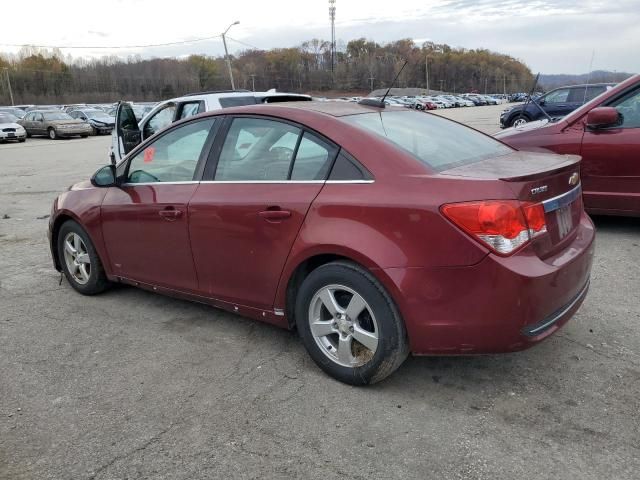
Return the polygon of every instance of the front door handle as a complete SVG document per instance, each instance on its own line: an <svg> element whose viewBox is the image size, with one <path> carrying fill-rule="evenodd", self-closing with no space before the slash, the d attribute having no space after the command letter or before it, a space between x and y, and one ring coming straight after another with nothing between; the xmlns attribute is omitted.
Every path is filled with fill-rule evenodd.
<svg viewBox="0 0 640 480"><path fill-rule="evenodd" d="M160 216L164 219L168 221L174 221L182 215L182 211L176 209L172 207L168 207L158 212Z"/></svg>
<svg viewBox="0 0 640 480"><path fill-rule="evenodd" d="M270 209L268 210L262 211L258 213L259 216L268 221L277 221L286 219L291 217L291 212L287 210L275 209Z"/></svg>

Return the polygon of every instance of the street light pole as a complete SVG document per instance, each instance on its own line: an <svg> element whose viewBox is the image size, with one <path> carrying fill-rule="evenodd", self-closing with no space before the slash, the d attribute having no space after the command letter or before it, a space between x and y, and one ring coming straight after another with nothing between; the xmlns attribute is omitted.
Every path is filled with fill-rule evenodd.
<svg viewBox="0 0 640 480"><path fill-rule="evenodd" d="M427 95L431 94L430 93L429 76L429 70L428 61L429 57L428 54L426 54L425 59L425 69L426 81L426 85Z"/></svg>
<svg viewBox="0 0 640 480"><path fill-rule="evenodd" d="M6 66L4 69L6 74L7 84L10 97L11 104L13 107L14 103L14 99L11 86L9 72L9 70Z"/></svg>
<svg viewBox="0 0 640 480"><path fill-rule="evenodd" d="M239 21L236 21L230 25L222 34L222 38L225 51L226 61L228 69L231 85L232 90L235 90L234 80L232 70L231 63L227 47L226 40L225 36L231 27L240 23Z"/></svg>

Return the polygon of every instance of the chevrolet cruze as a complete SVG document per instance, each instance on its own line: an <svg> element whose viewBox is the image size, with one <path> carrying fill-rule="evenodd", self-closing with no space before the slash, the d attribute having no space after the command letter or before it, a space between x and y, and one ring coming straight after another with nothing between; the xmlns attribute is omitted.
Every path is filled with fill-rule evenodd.
<svg viewBox="0 0 640 480"><path fill-rule="evenodd" d="M325 372L351 385L378 382L398 368L409 353L424 355L497 353L526 349L554 333L574 314L587 293L594 246L594 228L582 206L578 156L519 152L479 132L438 116L398 108L338 102L302 102L229 108L196 116L169 126L133 148L120 163L100 168L90 180L73 186L54 201L49 230L54 265L80 294L95 295L117 282L200 302L286 328L296 328L310 356ZM139 137L135 117L127 104L121 104L116 127L123 140Z"/></svg>

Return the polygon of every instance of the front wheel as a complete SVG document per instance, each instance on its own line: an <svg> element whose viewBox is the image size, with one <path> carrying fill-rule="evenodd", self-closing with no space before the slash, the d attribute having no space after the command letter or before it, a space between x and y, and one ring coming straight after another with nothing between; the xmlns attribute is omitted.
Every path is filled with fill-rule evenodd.
<svg viewBox="0 0 640 480"><path fill-rule="evenodd" d="M57 242L58 257L62 266L64 274L73 288L84 295L93 295L102 292L108 287L109 283L98 255L88 235L80 225L74 221L70 220L62 225L58 233Z"/></svg>
<svg viewBox="0 0 640 480"><path fill-rule="evenodd" d="M53 140L57 139L57 133L55 129L53 128L49 128L48 131L48 135L51 140Z"/></svg>
<svg viewBox="0 0 640 480"><path fill-rule="evenodd" d="M380 381L395 371L405 360L409 351L407 337L403 322L392 300L381 285L368 271L353 263L340 261L326 264L311 272L300 286L296 300L295 318L298 330L307 351L317 365L329 375L343 382L354 385L364 385Z"/></svg>

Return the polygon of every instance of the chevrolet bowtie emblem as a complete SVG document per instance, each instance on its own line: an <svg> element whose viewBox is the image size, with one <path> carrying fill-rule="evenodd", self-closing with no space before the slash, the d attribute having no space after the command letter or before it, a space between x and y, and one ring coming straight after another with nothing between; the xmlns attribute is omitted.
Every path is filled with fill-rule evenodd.
<svg viewBox="0 0 640 480"><path fill-rule="evenodd" d="M569 185L574 186L578 184L579 180L579 174L576 172L575 172L570 176L568 181Z"/></svg>

